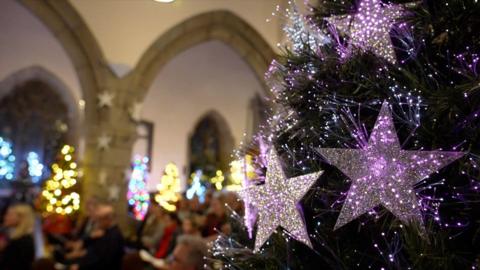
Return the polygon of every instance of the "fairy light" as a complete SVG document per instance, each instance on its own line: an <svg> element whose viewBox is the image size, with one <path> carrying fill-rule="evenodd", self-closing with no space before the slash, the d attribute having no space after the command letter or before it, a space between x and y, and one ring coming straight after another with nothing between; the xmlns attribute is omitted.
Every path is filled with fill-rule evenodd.
<svg viewBox="0 0 480 270"><path fill-rule="evenodd" d="M15 168L15 157L13 153L12 146L12 144L8 141L0 137L0 179L2 179L13 180Z"/></svg>
<svg viewBox="0 0 480 270"><path fill-rule="evenodd" d="M146 187L146 183L148 175L148 164L149 160L148 157L144 157L136 156L133 162L133 168L131 173L130 180L128 185L127 198L128 203L132 210L134 217L138 220L143 220L147 212L149 205L150 197Z"/></svg>
<svg viewBox="0 0 480 270"><path fill-rule="evenodd" d="M210 181L212 183L216 190L222 190L223 188L224 182L225 180L225 176L224 176L222 171L221 170L217 170L214 177L211 178Z"/></svg>
<svg viewBox="0 0 480 270"><path fill-rule="evenodd" d="M246 154L242 159L235 160L230 163L230 183L225 187L229 191L237 191L241 189L244 182L256 178L255 168L253 166L253 159L252 155Z"/></svg>
<svg viewBox="0 0 480 270"><path fill-rule="evenodd" d="M160 182L157 186L158 193L155 196L155 201L166 210L171 212L177 210L176 204L180 197L181 188L180 183L179 172L177 166L173 163L167 164L163 175Z"/></svg>
<svg viewBox="0 0 480 270"><path fill-rule="evenodd" d="M68 145L64 145L61 150L62 158L51 166L52 174L50 178L46 180L44 188L42 192L42 196L45 203L44 210L48 213L55 213L63 215L69 215L79 210L80 206L80 195L75 191L78 177L77 164L71 160L73 160L73 155L75 151L74 147ZM68 155L70 157L68 161L64 157Z"/></svg>
<svg viewBox="0 0 480 270"><path fill-rule="evenodd" d="M27 154L27 158L28 168L29 174L32 179L33 182L38 182L43 174L43 170L44 168L43 164L40 163L38 154L34 152L30 152Z"/></svg>
<svg viewBox="0 0 480 270"><path fill-rule="evenodd" d="M205 187L201 182L201 180L203 173L200 169L194 172L196 173L192 173L191 178L192 176L192 181L191 186L187 189L186 194L187 199L193 199L194 196L196 196L200 199L198 200L203 203L205 199L206 188Z"/></svg>
<svg viewBox="0 0 480 270"><path fill-rule="evenodd" d="M305 15L300 13L297 6L294 1L288 1L288 5L289 7L285 9L285 19L286 23L284 25L283 30L286 35L291 46L293 51L297 53L300 53L306 49L305 45L314 50L330 42L330 40L324 32L320 29L313 23L309 21Z"/></svg>

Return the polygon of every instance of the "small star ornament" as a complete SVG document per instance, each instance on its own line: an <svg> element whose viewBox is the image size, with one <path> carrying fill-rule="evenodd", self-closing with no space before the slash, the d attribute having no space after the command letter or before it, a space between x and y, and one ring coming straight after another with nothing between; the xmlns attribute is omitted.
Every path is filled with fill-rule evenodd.
<svg viewBox="0 0 480 270"><path fill-rule="evenodd" d="M138 102L135 102L129 109L129 113L130 117L133 121L137 122L141 120L142 107L142 103Z"/></svg>
<svg viewBox="0 0 480 270"><path fill-rule="evenodd" d="M284 228L292 237L310 247L312 247L304 222L299 202L302 198L323 172L322 171L296 177L292 178L287 178L282 169L279 158L274 149L272 149L267 158L268 166L265 180L265 184L257 186L251 186L239 191L239 195L247 202L252 204L258 211L258 228L256 236L254 252L258 252L261 247L275 230L280 226Z"/></svg>
<svg viewBox="0 0 480 270"><path fill-rule="evenodd" d="M112 140L111 136L110 136L106 134L103 134L97 138L97 145L98 149L103 150L107 150L110 146Z"/></svg>
<svg viewBox="0 0 480 270"><path fill-rule="evenodd" d="M396 132L388 103L384 102L371 134L367 145L361 149L349 149L321 148L317 151L325 158L327 162L336 167L352 180L350 188L334 229L339 228L379 205L383 206L404 223L415 222L423 226L421 211L421 203L413 189L414 185L447 165L463 156L464 152L434 151L418 151L402 150Z"/></svg>
<svg viewBox="0 0 480 270"><path fill-rule="evenodd" d="M98 107L101 108L107 107L108 108L112 107L114 98L115 98L115 94L112 93L107 91L104 91L98 95Z"/></svg>
<svg viewBox="0 0 480 270"><path fill-rule="evenodd" d="M381 57L394 64L397 63L396 57L390 37L389 33L398 18L403 15L404 9L402 5L386 4L382 3L381 0L361 0L357 12L353 15L333 16L325 19L333 25L341 32L349 36L352 44L359 47L372 52Z"/></svg>
<svg viewBox="0 0 480 270"><path fill-rule="evenodd" d="M117 185L113 185L109 188L108 193L109 191L109 199L112 201L117 201L119 199L120 191L120 187Z"/></svg>

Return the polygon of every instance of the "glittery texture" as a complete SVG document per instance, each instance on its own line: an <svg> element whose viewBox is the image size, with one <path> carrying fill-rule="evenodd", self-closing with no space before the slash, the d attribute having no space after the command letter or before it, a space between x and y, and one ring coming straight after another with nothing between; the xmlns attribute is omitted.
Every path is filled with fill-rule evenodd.
<svg viewBox="0 0 480 270"><path fill-rule="evenodd" d="M258 228L255 243L255 252L258 252L260 248L274 231L279 226L283 227L295 239L311 247L311 244L304 223L299 203L300 200L315 182L322 172L318 172L287 179L283 171L278 157L275 150L271 149L267 160L268 164L267 173L264 185L256 186L251 186L240 191L239 194L242 198L248 198L249 202L255 206L258 211Z"/></svg>
<svg viewBox="0 0 480 270"><path fill-rule="evenodd" d="M396 63L396 58L392 43L389 34L392 27L395 22L403 13L403 9L401 5L384 4L379 0L361 0L356 14L344 16L335 16L325 19L330 23L336 27L339 31L349 36L352 44L361 48L371 51L392 63Z"/></svg>
<svg viewBox="0 0 480 270"><path fill-rule="evenodd" d="M286 16L290 21L282 28L291 44L291 48L292 48L294 52L299 53L306 49L305 45L314 50L315 50L322 46L331 42L329 38L323 33L323 31L316 27L314 23L309 21L307 17L302 14L298 11L298 8L294 2L291 2L290 6L287 10Z"/></svg>
<svg viewBox="0 0 480 270"><path fill-rule="evenodd" d="M464 155L462 152L432 151L412 151L402 150L396 133L388 103L384 102L368 143L363 149L343 149L321 148L317 151L331 164L339 169L353 181L334 229L339 228L379 205L383 206L403 222L415 221L422 225L421 205L412 187L421 180Z"/></svg>

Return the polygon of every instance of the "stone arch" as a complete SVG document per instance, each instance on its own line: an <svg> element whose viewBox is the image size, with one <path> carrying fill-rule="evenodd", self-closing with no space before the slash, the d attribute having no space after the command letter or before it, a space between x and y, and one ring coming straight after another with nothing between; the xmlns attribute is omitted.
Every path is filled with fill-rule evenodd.
<svg viewBox="0 0 480 270"><path fill-rule="evenodd" d="M191 163L192 157L190 152L192 148L192 139L200 125L206 121L210 121L215 124L214 128L214 132L218 134L219 152L219 167L214 169L221 169L225 172L229 165L230 161L230 157L235 146L235 141L230 128L226 120L218 111L214 110L210 110L199 117L194 126L189 136L188 151L187 155L189 164Z"/></svg>
<svg viewBox="0 0 480 270"><path fill-rule="evenodd" d="M82 114L78 102L73 95L71 91L61 79L60 79L51 72L44 68L39 66L31 66L12 73L0 82L0 100L7 95L17 87L30 81L41 81L47 85L61 98L63 103L67 105L68 111L68 118L71 125L70 128L70 137L74 144L78 142L79 133L82 120Z"/></svg>
<svg viewBox="0 0 480 270"><path fill-rule="evenodd" d="M257 31L245 21L230 11L218 10L197 15L177 25L158 38L148 49L142 56L132 73L128 75L132 80L132 93L139 100L143 100L148 90L161 69L165 65L178 54L194 46L209 40L219 40L231 47L247 62L254 72L259 80L264 86L264 93L266 97L270 94L263 82L264 73L266 72L270 63L275 57L274 51Z"/></svg>
<svg viewBox="0 0 480 270"><path fill-rule="evenodd" d="M114 77L113 72L109 69L104 56L97 42L87 26L79 14L68 1L62 1L48 0L44 1L30 0L19 0L19 2L32 12L35 16L41 20L58 40L69 56L75 69L81 85L84 100L86 101L85 116L86 119L95 119L96 110L95 109L96 97L99 90L106 87L105 78Z"/></svg>

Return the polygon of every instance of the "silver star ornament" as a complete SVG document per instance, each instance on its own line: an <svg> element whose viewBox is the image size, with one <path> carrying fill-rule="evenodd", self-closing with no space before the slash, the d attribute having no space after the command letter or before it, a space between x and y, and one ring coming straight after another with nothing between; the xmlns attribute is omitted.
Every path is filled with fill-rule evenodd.
<svg viewBox="0 0 480 270"><path fill-rule="evenodd" d="M254 206L258 211L258 228L255 241L255 247L254 252L258 252L263 244L265 243L272 233L274 233L279 226L283 227L292 237L310 247L312 247L305 225L301 209L299 202L323 172L321 171L292 178L287 178L284 173L278 156L274 149L271 149L267 158L268 166L264 185L250 186L238 192L240 197Z"/></svg>

